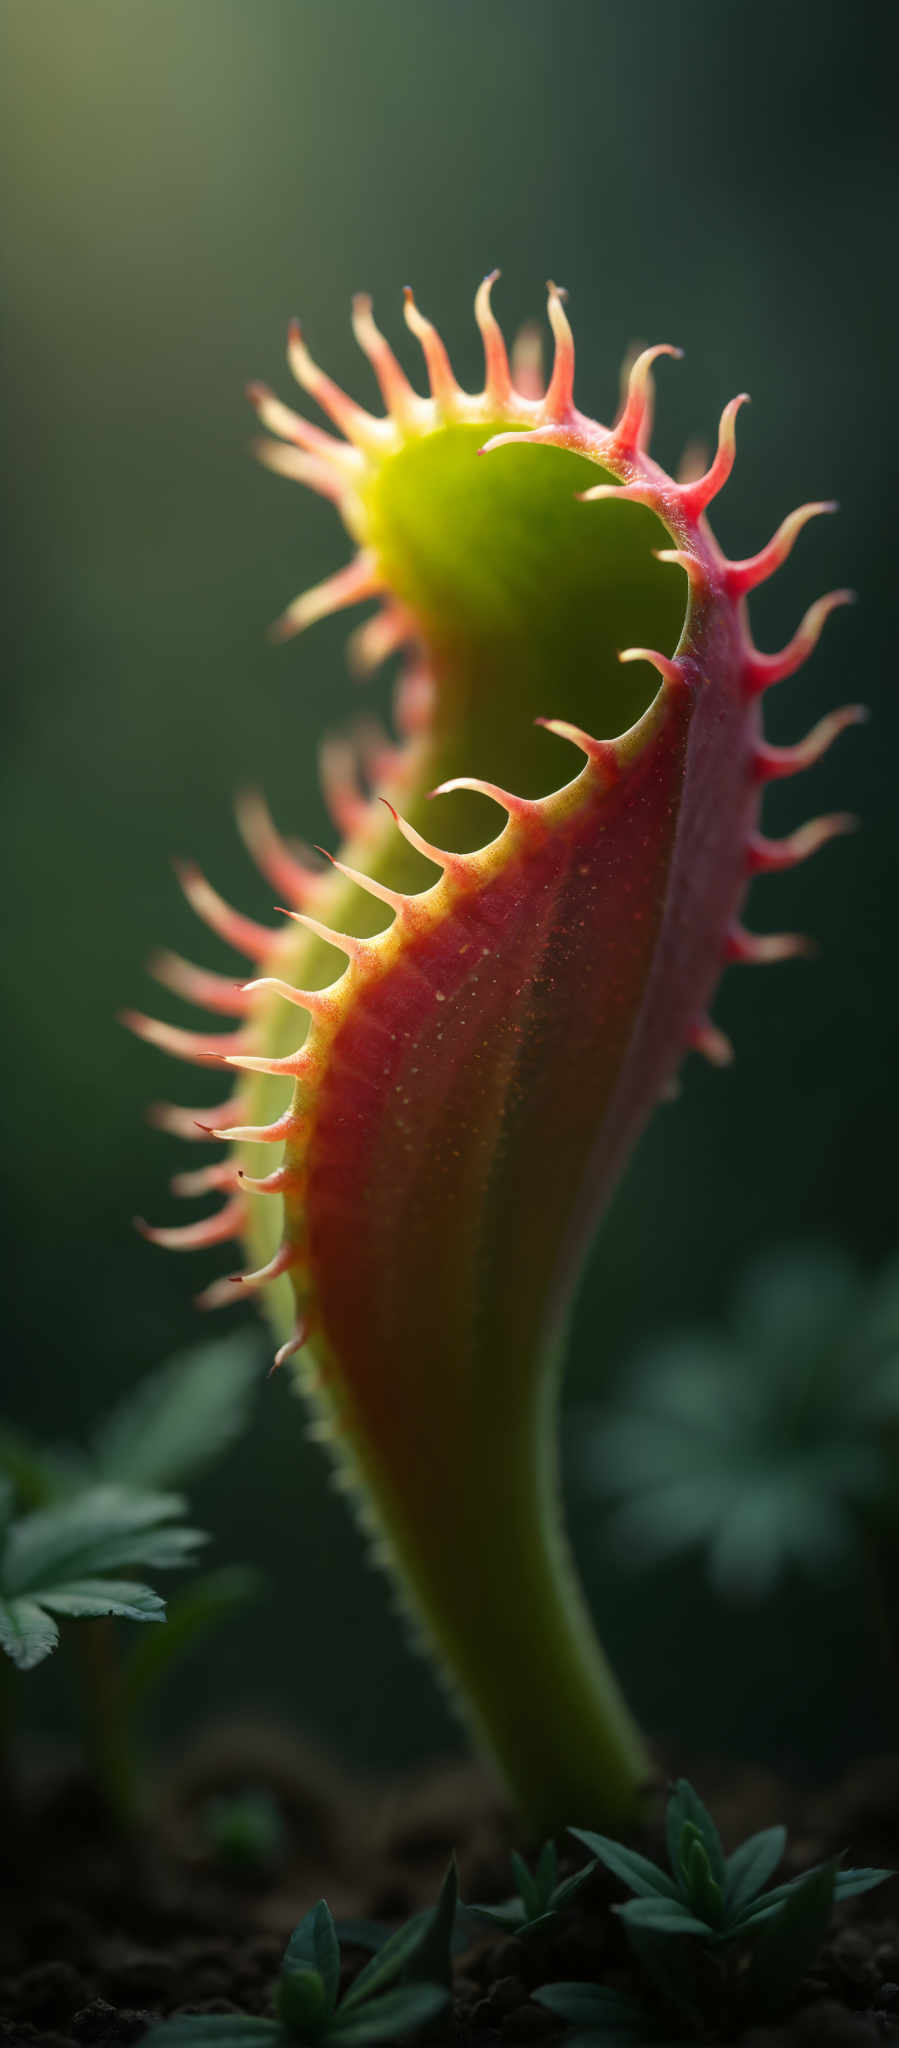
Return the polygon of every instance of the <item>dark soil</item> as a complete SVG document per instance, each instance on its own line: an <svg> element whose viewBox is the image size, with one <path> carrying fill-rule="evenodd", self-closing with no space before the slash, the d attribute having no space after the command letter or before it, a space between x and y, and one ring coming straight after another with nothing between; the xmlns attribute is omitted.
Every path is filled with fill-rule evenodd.
<svg viewBox="0 0 899 2048"><path fill-rule="evenodd" d="M269 2014L280 1957L291 1929L320 1895L326 1896L335 1916L400 1920L435 1897L450 1849L457 1853L463 1898L489 1900L509 1894L507 1848L515 1843L514 1825L489 1779L474 1766L448 1766L398 1784L353 1784L276 1729L244 1727L209 1733L156 1790L148 1823L130 1842L112 1827L82 1774L57 1768L38 1774L3 1827L0 1879L0 2048L122 2048L139 2040L152 2020L175 2012ZM565 2032L528 1994L554 1978L582 1978L632 1990L637 1987L619 1922L608 1906L623 1893L598 1873L559 1928L528 1940L483 1938L457 1961L452 2017L438 2020L427 2032L429 2048L562 2041ZM739 2041L742 2048L864 2048L899 2039L899 1879L837 1910L831 1937L780 2025L734 2032L722 2014L707 2041ZM677 1763L711 1806L728 1847L763 1826L783 1820L790 1831L785 1876L841 1851L851 1863L899 1868L899 1758L863 1763L831 1792L801 1791L760 1771ZM275 1825L255 1849L223 1845L221 1829L210 1828L211 1799L262 1797ZM346 1948L347 1982L366 1959L361 1949ZM658 1854L661 1805L642 1847Z"/></svg>

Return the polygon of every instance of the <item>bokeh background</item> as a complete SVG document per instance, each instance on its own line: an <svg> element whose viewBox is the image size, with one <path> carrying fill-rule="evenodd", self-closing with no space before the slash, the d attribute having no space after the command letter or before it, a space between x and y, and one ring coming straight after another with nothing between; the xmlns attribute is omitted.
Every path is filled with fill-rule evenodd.
<svg viewBox="0 0 899 2048"><path fill-rule="evenodd" d="M167 1218L174 1146L142 1121L149 1097L215 1089L125 1036L113 1016L123 1002L155 1007L143 962L158 941L224 966L178 896L168 859L193 853L225 894L265 918L271 893L249 869L229 816L234 789L261 782L282 827L332 839L316 783L315 742L356 708L338 620L282 651L265 643L265 623L345 554L329 508L252 466L243 382L260 375L290 395L281 353L288 315L302 311L313 348L360 395L370 388L348 332L349 294L364 287L407 362L399 289L407 280L446 334L463 384L480 376L470 299L485 269L502 265L497 303L508 328L541 309L547 273L568 285L585 409L611 416L621 355L633 340L675 339L687 358L660 371L658 453L671 464L690 435L710 437L725 398L748 387L737 472L714 517L725 546L750 553L801 500L836 495L843 513L808 530L786 571L753 602L758 641L776 647L820 590L850 582L861 604L831 620L812 664L769 703L769 734L786 741L845 699L865 698L876 721L770 802L772 831L829 808L857 809L865 829L793 875L757 885L753 922L815 934L818 962L728 974L716 1011L739 1053L725 1077L688 1062L681 1102L656 1114L590 1262L576 1317L567 1398L602 1398L653 1333L719 1315L750 1252L810 1238L846 1247L873 1273L895 1246L897 1130L895 1074L896 700L885 622L895 583L894 258L896 163L890 152L892 71L872 7L553 0L14 0L7 6L3 138L13 196L6 223L12 646L1 803L11 856L1 957L8 1008L5 1406L46 1437L73 1433L154 1361L206 1334L190 1304L203 1267L154 1252L132 1234L131 1212ZM269 1590L168 1697L169 1734L200 1706L280 1712L348 1758L388 1767L460 1744L433 1681L411 1652L283 1376L266 1384L264 1335L254 1427L197 1492L196 1513L215 1533L215 1558L260 1564ZM645 1723L691 1753L701 1746L822 1769L887 1735L892 1710L852 1587L792 1588L759 1612L720 1608L693 1567L623 1579L582 1505L573 1532L604 1635ZM58 1678L37 1674L34 1713L52 1714Z"/></svg>

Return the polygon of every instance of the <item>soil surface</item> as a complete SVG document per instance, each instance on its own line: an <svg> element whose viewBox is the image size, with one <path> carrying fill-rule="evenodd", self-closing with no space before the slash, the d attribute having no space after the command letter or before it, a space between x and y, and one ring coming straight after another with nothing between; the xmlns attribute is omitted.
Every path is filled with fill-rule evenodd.
<svg viewBox="0 0 899 2048"><path fill-rule="evenodd" d="M59 1765L36 1772L3 1822L0 1864L0 2048L129 2048L155 2019L177 2012L268 2015L282 1951L292 1929L317 1898L325 1895L336 1917L400 1921L435 1898L449 1853L456 1849L463 1899L498 1900L509 1894L508 1848L518 1845L513 1822L489 1778L474 1766L450 1765L394 1784L352 1782L276 1728L242 1726L209 1731L155 1789L146 1823L130 1840L113 1827L82 1773ZM630 1991L638 1988L619 1920L608 1908L624 1891L597 1872L558 1927L523 1940L485 1935L457 1958L452 2011L419 2036L432 2048L563 2042L566 2030L528 1996L537 1985L560 1979L587 1979ZM758 1829L782 1820L789 1830L785 1877L839 1852L852 1864L899 1868L899 1757L863 1762L832 1791L800 1790L766 1773L678 1758L674 1768L690 1778L715 1815L728 1849ZM899 1879L838 1909L831 1936L780 2024L733 2032L722 2014L705 2039L753 2048L865 2048L899 2039ZM639 1847L660 1858L662 1799ZM344 1946L346 1983L368 1958L360 1948ZM563 1869L583 1859L569 1853L559 1844ZM651 2038L675 2040L669 2027Z"/></svg>

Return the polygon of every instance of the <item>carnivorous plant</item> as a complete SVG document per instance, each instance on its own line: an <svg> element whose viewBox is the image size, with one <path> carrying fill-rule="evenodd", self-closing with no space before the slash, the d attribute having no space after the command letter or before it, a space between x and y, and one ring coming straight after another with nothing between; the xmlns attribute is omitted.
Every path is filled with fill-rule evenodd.
<svg viewBox="0 0 899 2048"><path fill-rule="evenodd" d="M275 630L283 640L337 609L376 600L353 645L363 671L399 650L394 737L364 727L323 749L323 785L343 844L328 868L284 843L258 798L241 805L243 834L285 908L270 928L232 911L193 867L181 877L195 910L254 967L244 986L163 955L155 972L174 991L236 1021L218 1038L132 1015L139 1033L170 1053L218 1065L239 1087L216 1111L162 1108L156 1119L177 1136L225 1140L225 1156L174 1184L180 1194L221 1193L221 1207L201 1221L145 1233L175 1249L242 1241L249 1265L207 1291L209 1304L261 1289L283 1334L278 1360L302 1353L302 1377L378 1546L530 1824L545 1830L573 1817L618 1822L632 1812L650 1772L647 1751L593 1633L568 1557L559 1515L553 1409L573 1288L587 1243L641 1129L691 1046L723 1065L730 1050L707 1010L724 962L779 960L804 949L795 935L753 937L738 920L750 875L798 862L847 825L843 817L818 818L775 844L757 831L764 784L810 766L860 710L833 711L799 745L776 750L761 735L760 696L805 661L843 591L818 600L781 653L759 653L750 637L745 598L783 562L818 503L794 511L755 557L727 560L705 518L732 469L739 398L726 405L709 469L675 481L648 454L654 361L674 348L648 348L634 360L614 427L600 426L574 405L574 347L561 291L548 289L555 358L545 386L529 353L510 363L485 279L475 301L487 366L483 391L461 391L439 334L406 293L406 319L425 356L427 396L410 384L363 298L355 302L354 330L380 384L384 414L363 410L317 367L296 324L287 351L294 375L337 430L327 433L256 385L265 463L333 501L356 547L348 566L291 604ZM251 1170L260 1150L275 1161L267 1174Z"/></svg>

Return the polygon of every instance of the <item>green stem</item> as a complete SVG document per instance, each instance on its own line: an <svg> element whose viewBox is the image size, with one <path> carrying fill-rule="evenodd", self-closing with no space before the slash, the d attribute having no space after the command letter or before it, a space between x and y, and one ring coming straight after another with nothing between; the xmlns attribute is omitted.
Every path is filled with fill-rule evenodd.
<svg viewBox="0 0 899 2048"><path fill-rule="evenodd" d="M133 1750L131 1717L126 1705L120 1660L114 1638L115 1623L105 1619L87 1621L76 1633L80 1652L86 1752L111 1814L123 1829L130 1832L140 1817L139 1781Z"/></svg>
<svg viewBox="0 0 899 2048"><path fill-rule="evenodd" d="M530 1395L511 1402L488 1376L469 1384L455 1415L452 1402L442 1404L436 1428L425 1433L420 1412L392 1473L374 1470L363 1439L356 1438L356 1454L394 1562L462 1708L497 1764L527 1825L541 1835L567 1824L619 1826L635 1820L655 1775L651 1757L599 1643L571 1562L561 1517L554 1429L555 1374L549 1371L530 1381Z"/></svg>

